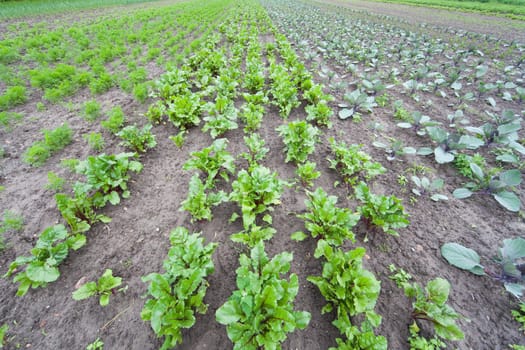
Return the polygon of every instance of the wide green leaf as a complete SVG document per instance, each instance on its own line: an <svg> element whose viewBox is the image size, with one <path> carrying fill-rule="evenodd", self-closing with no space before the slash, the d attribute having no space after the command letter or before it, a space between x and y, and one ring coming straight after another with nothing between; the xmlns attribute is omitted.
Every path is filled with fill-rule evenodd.
<svg viewBox="0 0 525 350"><path fill-rule="evenodd" d="M29 279L33 281L39 282L43 282L47 283L56 281L60 275L59 269L54 266L50 266L44 262L38 261L29 264L26 269L26 274Z"/></svg>
<svg viewBox="0 0 525 350"><path fill-rule="evenodd" d="M105 305L106 307L109 303L110 298L110 294L101 294L100 297L99 304L104 307Z"/></svg>
<svg viewBox="0 0 525 350"><path fill-rule="evenodd" d="M525 257L525 239L520 237L512 239L505 239L503 242L503 246L501 249L501 253L503 258L508 259L512 261L523 258Z"/></svg>
<svg viewBox="0 0 525 350"><path fill-rule="evenodd" d="M120 198L117 192L116 191L112 191L108 196L108 198L109 202L113 205L116 205L120 203Z"/></svg>
<svg viewBox="0 0 525 350"><path fill-rule="evenodd" d="M242 316L242 315L238 313L234 303L230 301L229 301L222 305L216 312L216 321L224 325L228 325L238 321Z"/></svg>
<svg viewBox="0 0 525 350"><path fill-rule="evenodd" d="M498 203L508 210L514 212L518 212L520 209L521 203L519 198L515 193L508 191L502 191L497 193L496 194L495 192L494 197Z"/></svg>
<svg viewBox="0 0 525 350"><path fill-rule="evenodd" d="M469 198L471 195L472 197L473 192L465 188L459 188L453 191L453 196L458 199L462 199Z"/></svg>
<svg viewBox="0 0 525 350"><path fill-rule="evenodd" d="M293 240L298 241L302 241L308 237L304 232L300 231L297 231L292 234L291 234L290 238Z"/></svg>
<svg viewBox="0 0 525 350"><path fill-rule="evenodd" d="M438 305L443 305L448 299L449 294L450 290L450 285L448 281L442 278L437 278L432 280L428 283L426 288L427 290L429 300L430 300Z"/></svg>
<svg viewBox="0 0 525 350"><path fill-rule="evenodd" d="M98 281L98 289L101 291L109 291L121 285L122 283L122 278L120 277L114 277L112 274L112 270L110 269L106 269L104 273Z"/></svg>
<svg viewBox="0 0 525 350"><path fill-rule="evenodd" d="M311 314L308 312L304 311L294 312L296 327L299 329L305 329L308 325L311 319Z"/></svg>
<svg viewBox="0 0 525 350"><path fill-rule="evenodd" d="M522 179L521 173L520 171L516 169L511 169L513 170L508 170L501 173L499 177L502 182L509 186L517 186L521 183Z"/></svg>
<svg viewBox="0 0 525 350"><path fill-rule="evenodd" d="M464 334L458 326L454 322L450 324L435 324L435 330L437 335L445 339L450 340L455 340L455 341L464 339Z"/></svg>
<svg viewBox="0 0 525 350"><path fill-rule="evenodd" d="M343 120L350 118L354 113L354 109L352 108L353 109L343 108L345 109L341 109L338 114L339 118Z"/></svg>
<svg viewBox="0 0 525 350"><path fill-rule="evenodd" d="M525 291L525 285L521 284L513 283L505 283L504 285L506 290L510 293L514 295L516 298L520 299L523 295Z"/></svg>
<svg viewBox="0 0 525 350"><path fill-rule="evenodd" d="M445 243L441 248L441 253L444 258L452 265L459 268L466 270L478 275L484 275L484 269L480 262L480 258L478 254L473 250L465 247L457 243Z"/></svg>
<svg viewBox="0 0 525 350"><path fill-rule="evenodd" d="M97 287L96 282L91 281L83 285L78 289L72 293L72 298L75 300L83 300L88 298L96 294L97 292Z"/></svg>
<svg viewBox="0 0 525 350"><path fill-rule="evenodd" d="M440 164L449 163L453 161L455 157L452 153L448 152L446 152L442 147L438 147L434 149L434 153L436 162Z"/></svg>

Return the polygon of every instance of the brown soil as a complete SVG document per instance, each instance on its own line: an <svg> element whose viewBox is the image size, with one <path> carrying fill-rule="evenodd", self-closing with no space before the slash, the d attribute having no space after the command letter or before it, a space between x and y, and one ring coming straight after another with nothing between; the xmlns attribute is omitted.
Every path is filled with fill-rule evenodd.
<svg viewBox="0 0 525 350"><path fill-rule="evenodd" d="M170 123L153 128L159 145L141 157L145 169L130 182L131 197L117 206L108 206L101 212L112 218L112 223L95 225L88 234L88 244L77 252L73 252L62 266L60 279L45 288L31 291L23 298L15 297L17 287L8 279L0 279L0 324L9 324L6 349L24 348L43 349L82 349L99 337L105 342L105 349L139 350L158 349L161 343L140 316L147 287L140 277L152 272L160 272L169 247L168 235L171 229L182 225L196 232L201 230L207 242L218 242L219 246L214 255L215 273L209 277L210 286L205 301L210 305L207 314L198 316L196 325L183 333L184 339L178 350L232 349L224 327L215 321L215 313L235 288L235 272L242 247L230 241L229 235L241 230L240 222L228 223L231 214L239 209L231 202L215 208L213 221L191 223L189 214L179 211L181 202L186 198L191 172L183 171L182 166L191 153L211 144L212 138L197 129L191 130L182 149L178 149L168 137L178 132ZM437 203L421 197L413 206L409 204L410 194L397 183L397 178L416 158L409 158L402 162L386 162L383 153L370 145L377 133L366 126L370 120L382 123L387 134L411 141L395 127L389 108L379 109L359 124L334 118L334 127L326 131L310 160L315 161L323 175L314 183L340 198L339 205L355 208L356 203L347 199L348 191L343 187L334 188L333 183L341 178L327 166L330 153L328 138L333 137L348 143L359 143L389 170L372 185L374 193L393 194L403 198L412 224L395 238L376 231L370 232L361 224L356 230L359 246L365 246L368 252L365 264L381 281L381 293L376 311L384 318L378 333L387 336L390 349L409 349L406 341L410 319L410 303L389 278L388 265L392 263L407 270L422 284L438 276L449 279L452 286L450 304L466 318L459 321L466 339L453 345L460 349L506 349L508 344L523 342L523 335L509 313L515 302L498 283L454 269L441 258L439 248L445 242L456 241L474 249L484 256L492 256L503 238L519 235L525 228L523 221L500 207L491 199L453 200ZM92 153L81 136L85 133L101 130L106 141L105 153L124 152L117 140L96 123L90 124L79 116L78 109L71 111L57 104L42 112L36 112L38 97L32 101L14 110L25 113L26 122L9 132L0 131L0 138L7 155L1 160L0 183L6 189L0 193L0 207L21 214L25 220L24 230L19 233L8 232L5 237L9 247L0 253L0 270L3 274L15 256L27 255L41 230L61 220L51 191L45 189L48 170L69 178L69 173L58 165L61 159L72 158L84 159ZM285 250L295 253L291 271L299 275L300 287L295 307L313 314L307 330L290 333L282 349L323 350L334 345L338 332L331 324L334 314L320 314L324 301L316 287L306 281L307 276L321 274L321 264L312 256L316 244L311 238L299 244L289 239L290 234L305 227L296 214L305 211L304 192L293 187L287 188L273 214L273 225L278 233L266 244L270 257ZM74 142L37 169L22 163L22 154L34 140L41 138L40 130L54 128L67 121L75 133ZM76 303L71 297L75 284L83 277L94 281L107 268L111 268L115 276L121 276L128 289L126 293L112 296L109 306L102 309L95 298ZM260 134L266 141L270 151L263 164L279 173L281 180L293 180L295 167L284 163L283 144L275 129L284 122L274 107L269 107ZM144 123L145 107L115 88L97 99L105 111L116 105L121 105L130 122ZM445 191L448 195L461 183L456 173L448 166L437 167L428 159L417 159L418 163L434 168L447 184ZM228 133L229 151L237 157L244 149L242 128ZM90 96L88 92L79 94L71 101L77 107ZM305 117L303 106L292 112L291 120ZM242 160L237 160L238 169L247 166Z"/></svg>

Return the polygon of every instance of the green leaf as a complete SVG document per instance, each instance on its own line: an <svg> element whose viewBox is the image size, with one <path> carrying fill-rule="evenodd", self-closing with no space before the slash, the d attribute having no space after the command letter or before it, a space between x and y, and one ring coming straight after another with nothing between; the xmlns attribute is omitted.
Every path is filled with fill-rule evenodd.
<svg viewBox="0 0 525 350"><path fill-rule="evenodd" d="M436 201L436 202L441 200L443 201L447 201L448 199L449 198L445 195L439 194L433 194L430 198L432 199L430 200Z"/></svg>
<svg viewBox="0 0 525 350"><path fill-rule="evenodd" d="M338 114L339 118L343 120L347 119L353 116L354 113L354 109L352 108L353 109L343 108L345 109L341 109Z"/></svg>
<svg viewBox="0 0 525 350"><path fill-rule="evenodd" d="M425 156L432 154L434 151L429 147L422 147L418 149L416 154L418 155Z"/></svg>
<svg viewBox="0 0 525 350"><path fill-rule="evenodd" d="M518 163L519 161L519 157L516 156L516 155L508 153L506 153L496 157L497 160L502 162L511 163Z"/></svg>
<svg viewBox="0 0 525 350"><path fill-rule="evenodd" d="M444 305L448 299L449 294L450 290L450 285L448 281L442 278L437 278L428 282L426 289L427 291L429 300L439 305Z"/></svg>
<svg viewBox="0 0 525 350"><path fill-rule="evenodd" d="M99 215L98 218L102 223L109 223L113 220L109 217L104 215Z"/></svg>
<svg viewBox="0 0 525 350"><path fill-rule="evenodd" d="M296 231L289 237L293 240L298 241L302 241L308 237L304 232L300 231Z"/></svg>
<svg viewBox="0 0 525 350"><path fill-rule="evenodd" d="M441 253L444 258L452 265L459 268L466 270L478 275L484 275L484 269L480 262L480 258L478 254L473 250L465 247L457 243L445 243L441 248Z"/></svg>
<svg viewBox="0 0 525 350"><path fill-rule="evenodd" d="M60 275L59 269L54 266L50 266L42 261L36 261L27 265L26 274L29 279L33 281L39 282L43 282L47 283L56 281Z"/></svg>
<svg viewBox="0 0 525 350"><path fill-rule="evenodd" d="M9 328L8 324L5 324L0 327L0 349L4 347L3 346L5 343L5 338L6 334L9 329Z"/></svg>
<svg viewBox="0 0 525 350"><path fill-rule="evenodd" d="M294 314L296 326L299 329L305 329L308 325L311 319L311 315L309 312L303 311L299 311L301 312L295 312Z"/></svg>
<svg viewBox="0 0 525 350"><path fill-rule="evenodd" d="M452 324L435 324L435 330L437 335L447 340L453 340L455 341L464 339L464 334L461 330L455 323L450 323Z"/></svg>
<svg viewBox="0 0 525 350"><path fill-rule="evenodd" d="M507 191L502 191L497 193L496 194L495 192L494 197L498 203L508 210L514 212L518 212L520 209L521 203L519 198L515 193Z"/></svg>
<svg viewBox="0 0 525 350"><path fill-rule="evenodd" d="M521 238L522 237L518 237L513 239L505 239L503 242L503 247L501 248L501 252L503 257L512 261L523 258L525 257L525 239Z"/></svg>
<svg viewBox="0 0 525 350"><path fill-rule="evenodd" d="M97 287L96 282L91 281L83 285L78 289L72 293L72 298L75 300L83 300L88 298L96 294L97 292Z"/></svg>
<svg viewBox="0 0 525 350"><path fill-rule="evenodd" d="M110 269L106 269L104 273L100 278L98 281L98 290L101 291L110 291L115 288L116 288L122 284L122 278L120 277L114 277L112 274L112 270Z"/></svg>
<svg viewBox="0 0 525 350"><path fill-rule="evenodd" d="M476 164L473 162L470 163L470 168L474 176L481 180L484 178L484 174L483 171L480 166Z"/></svg>
<svg viewBox="0 0 525 350"><path fill-rule="evenodd" d="M68 237L67 242L69 248L75 250L75 251L79 249L85 245L87 240L85 235L81 234L79 234L72 236Z"/></svg>
<svg viewBox="0 0 525 350"><path fill-rule="evenodd" d="M403 147L403 153L409 155L413 155L417 153L417 150L415 148L411 147Z"/></svg>
<svg viewBox="0 0 525 350"><path fill-rule="evenodd" d="M516 298L520 299L525 291L525 285L521 284L513 283L505 283L504 285L506 290L510 293L514 295Z"/></svg>
<svg viewBox="0 0 525 350"><path fill-rule="evenodd" d="M476 150L477 149L485 144L484 141L476 137L468 135L462 135L460 139L459 140L459 144L463 145L468 149L472 150Z"/></svg>
<svg viewBox="0 0 525 350"><path fill-rule="evenodd" d="M496 107L496 102L494 98L490 96L485 99L485 100L490 106L495 107Z"/></svg>
<svg viewBox="0 0 525 350"><path fill-rule="evenodd" d="M520 171L516 169L512 169L512 170L505 171L501 173L499 177L501 181L505 183L508 186L517 186L521 183L522 179L521 173Z"/></svg>
<svg viewBox="0 0 525 350"><path fill-rule="evenodd" d="M138 173L143 169L143 165L139 162L137 161L130 161L129 164L129 170L134 172Z"/></svg>
<svg viewBox="0 0 525 350"><path fill-rule="evenodd" d="M472 191L469 190L465 188L459 188L453 191L453 196L458 199L463 199L468 198L473 195Z"/></svg>
<svg viewBox="0 0 525 350"><path fill-rule="evenodd" d="M108 196L108 198L109 202L113 205L116 205L120 203L120 198L117 192L116 191L112 191Z"/></svg>
<svg viewBox="0 0 525 350"><path fill-rule="evenodd" d="M237 308L235 306L233 302L229 301L222 305L216 312L216 321L224 325L228 325L237 322L242 316L237 312Z"/></svg>
<svg viewBox="0 0 525 350"><path fill-rule="evenodd" d="M101 294L100 297L99 302L102 307L107 306L109 303L110 298L110 294Z"/></svg>
<svg viewBox="0 0 525 350"><path fill-rule="evenodd" d="M407 129L412 128L412 124L411 124L407 122L401 122L397 124L398 127Z"/></svg>
<svg viewBox="0 0 525 350"><path fill-rule="evenodd" d="M438 147L434 149L434 153L436 162L440 164L449 163L453 161L455 157L454 158L454 154L447 152L440 147Z"/></svg>
<svg viewBox="0 0 525 350"><path fill-rule="evenodd" d="M31 280L28 278L24 276L23 277L23 278L18 279L19 285L16 295L19 296L24 296L28 291L32 284ZM17 277L19 276L23 276L21 275L17 275Z"/></svg>

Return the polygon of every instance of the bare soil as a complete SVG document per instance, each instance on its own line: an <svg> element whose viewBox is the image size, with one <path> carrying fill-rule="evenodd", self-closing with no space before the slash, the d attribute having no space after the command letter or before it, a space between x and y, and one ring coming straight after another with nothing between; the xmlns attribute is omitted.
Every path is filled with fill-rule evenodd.
<svg viewBox="0 0 525 350"><path fill-rule="evenodd" d="M195 327L184 332L183 350L232 349L224 327L215 321L215 313L235 288L235 270L243 247L230 241L229 236L241 230L240 222L228 223L231 214L239 209L231 202L215 208L213 221L191 223L189 214L178 210L186 197L191 173L181 169L191 152L209 146L213 140L198 129L191 130L182 149L178 149L168 137L178 132L171 124L153 127L159 145L141 157L145 169L130 182L131 197L117 206L109 206L101 211L112 218L112 223L95 225L88 234L88 244L77 252L73 252L62 266L60 279L45 288L31 291L24 297L15 297L17 287L8 279L0 279L0 324L10 324L5 349L82 349L99 337L105 342L105 349L140 350L158 349L161 343L140 316L147 287L140 278L152 272L160 272L169 247L168 232L181 224L195 232L201 231L208 242L218 242L219 246L214 254L215 272L209 279L210 286L205 301L210 305L207 314L198 316ZM525 223L514 214L507 212L491 199L478 198L435 203L424 197L410 205L410 192L398 185L397 178L416 158L409 158L402 162L387 162L383 153L370 145L376 136L376 131L367 127L369 121L381 122L390 134L408 142L406 134L400 133L392 121L392 110L386 107L375 112L362 124L333 118L334 128L326 130L310 160L315 161L323 175L314 183L340 198L339 206L355 208L356 203L347 199L348 191L345 187L334 188L333 183L342 179L327 165L330 157L329 136L348 143L362 143L366 151L388 168L388 172L371 185L376 194L394 194L402 198L410 217L410 227L401 230L398 238L359 225L356 230L358 245L366 247L368 252L365 264L381 281L382 289L376 311L384 318L378 333L387 337L390 349L407 349L408 325L410 321L410 303L389 278L388 265L392 263L410 272L421 285L438 276L448 279L452 286L450 304L466 318L459 321L466 339L453 345L459 349L490 350L508 349L508 344L525 344L525 339L509 312L515 302L499 283L454 269L441 258L439 248L443 243L454 241L474 249L484 256L492 256L502 239L523 234ZM57 104L40 113L36 111L37 96L30 102L14 110L26 114L25 122L9 132L0 129L0 140L6 151L5 157L0 160L0 185L6 187L0 194L0 207L21 214L26 222L21 233L8 232L5 236L8 247L0 253L0 274L18 256L28 254L41 230L62 220L53 200L53 192L45 189L49 170L71 180L71 174L59 165L61 159L74 158L84 159L95 153L88 148L81 135L93 131L101 131L106 141L105 154L126 151L118 145L118 140L94 123L89 123L79 116L79 106L90 96L87 90L73 98L73 110ZM319 314L325 300L316 288L306 280L307 276L321 274L321 263L313 257L316 242L311 239L298 243L290 240L290 234L305 227L295 215L305 211L304 191L291 187L286 189L280 204L273 213L273 225L278 233L266 244L270 256L286 250L295 253L291 271L299 275L300 287L295 309L310 311L312 319L307 329L290 334L282 349L323 350L336 345L337 329L331 325L334 314ZM54 128L66 121L75 132L74 142L37 169L22 162L22 154L33 141L42 137L40 130ZM94 281L107 267L129 287L126 293L114 295L106 308L99 307L97 298L76 302L70 297L76 283L83 277ZM275 129L284 122L274 107L269 107L260 132L270 150L263 164L279 173L281 180L293 180L295 167L284 162L283 144ZM97 99L105 112L119 104L132 123L144 124L147 105L140 105L121 91L113 89ZM447 166L438 167L429 160L417 158L417 163L435 168L446 183L445 192L449 195L461 183L455 171ZM240 129L227 133L229 151L236 156L245 151ZM394 15L396 7L389 4L369 3L376 8ZM306 115L303 106L292 112L291 121ZM238 169L247 166L242 160L237 160Z"/></svg>

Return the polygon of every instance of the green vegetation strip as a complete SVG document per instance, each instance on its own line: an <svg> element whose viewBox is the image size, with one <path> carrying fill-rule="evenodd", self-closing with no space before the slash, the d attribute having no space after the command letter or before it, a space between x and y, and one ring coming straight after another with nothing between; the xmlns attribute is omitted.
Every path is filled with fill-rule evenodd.
<svg viewBox="0 0 525 350"><path fill-rule="evenodd" d="M24 17L42 14L46 14L64 12L75 10L88 9L118 5L125 5L155 1L153 0L64 0L60 1L50 0L28 0L23 1L0 1L0 19Z"/></svg>

